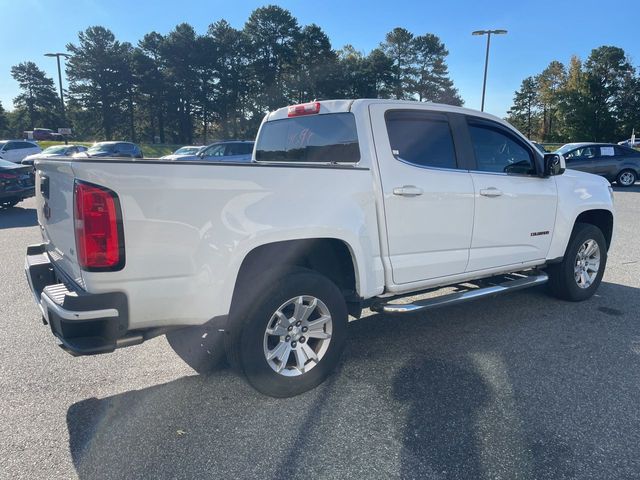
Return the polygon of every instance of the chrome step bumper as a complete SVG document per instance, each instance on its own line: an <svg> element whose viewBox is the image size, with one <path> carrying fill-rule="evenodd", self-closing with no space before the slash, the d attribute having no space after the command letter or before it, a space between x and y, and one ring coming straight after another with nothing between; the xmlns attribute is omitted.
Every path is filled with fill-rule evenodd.
<svg viewBox="0 0 640 480"><path fill-rule="evenodd" d="M412 313L414 312L462 303L485 297L496 296L501 294L535 286L543 284L548 281L548 276L546 273L537 271L531 275L517 274L512 275L510 279L496 284L491 284L489 279L481 282L488 285L448 294L416 301L416 302L404 304L396 303L391 303L399 297L397 297L389 302L382 301L372 304L371 310L381 313L394 314Z"/></svg>

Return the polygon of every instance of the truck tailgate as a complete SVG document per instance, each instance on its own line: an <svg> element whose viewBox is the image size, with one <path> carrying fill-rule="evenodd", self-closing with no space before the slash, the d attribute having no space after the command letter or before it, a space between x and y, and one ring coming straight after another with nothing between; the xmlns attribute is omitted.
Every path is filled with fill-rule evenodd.
<svg viewBox="0 0 640 480"><path fill-rule="evenodd" d="M63 272L79 285L83 287L83 282L80 269L77 261L73 218L74 206L73 202L74 178L71 162L42 160L36 160L36 198L38 219L47 251L55 267Z"/></svg>

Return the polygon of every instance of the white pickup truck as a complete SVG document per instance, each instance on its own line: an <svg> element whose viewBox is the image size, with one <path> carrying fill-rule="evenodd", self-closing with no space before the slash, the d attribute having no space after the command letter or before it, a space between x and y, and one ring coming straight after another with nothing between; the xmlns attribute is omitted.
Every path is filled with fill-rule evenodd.
<svg viewBox="0 0 640 480"><path fill-rule="evenodd" d="M77 355L105 353L189 326L222 321L227 357L258 391L274 396L292 396L322 383L336 365L345 344L348 316L359 317L363 308L393 314L419 311L549 282L550 292L566 300L579 301L591 297L600 284L613 234L613 195L609 182L598 176L566 170L561 155L542 155L527 139L503 120L477 111L436 104L382 100L338 100L295 105L272 112L262 120L251 163L172 162L146 159L43 158L35 161L38 216L44 243L27 247L26 274L44 319L65 350ZM420 299L408 302L403 297L420 295Z"/></svg>

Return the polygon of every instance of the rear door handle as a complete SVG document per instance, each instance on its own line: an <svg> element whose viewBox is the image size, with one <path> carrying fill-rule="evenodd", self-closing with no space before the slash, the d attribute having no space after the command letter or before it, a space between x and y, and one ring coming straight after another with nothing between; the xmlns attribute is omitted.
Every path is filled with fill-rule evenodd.
<svg viewBox="0 0 640 480"><path fill-rule="evenodd" d="M503 195L502 191L494 187L490 187L490 188L480 190L480 195L488 197L497 197Z"/></svg>
<svg viewBox="0 0 640 480"><path fill-rule="evenodd" d="M419 196L423 194L423 190L420 188L413 185L405 185L401 187L397 187L393 189L393 194L399 196L403 196L410 197Z"/></svg>

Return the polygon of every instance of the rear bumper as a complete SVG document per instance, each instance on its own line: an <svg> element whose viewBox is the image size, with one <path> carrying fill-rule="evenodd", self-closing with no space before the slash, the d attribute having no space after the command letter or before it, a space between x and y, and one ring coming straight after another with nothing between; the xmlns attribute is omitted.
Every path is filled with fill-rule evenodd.
<svg viewBox="0 0 640 480"><path fill-rule="evenodd" d="M28 246L25 264L25 271L30 288L42 314L43 322L49 325L53 334L59 340L61 348L74 355L88 355L111 352L120 347L140 343L146 338L142 332L133 333L128 332L128 307L126 295L120 292L97 294L90 294L63 280L56 272L43 244Z"/></svg>

